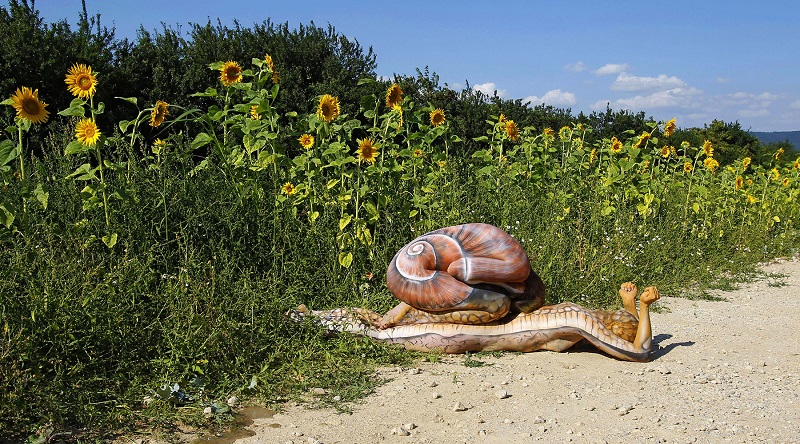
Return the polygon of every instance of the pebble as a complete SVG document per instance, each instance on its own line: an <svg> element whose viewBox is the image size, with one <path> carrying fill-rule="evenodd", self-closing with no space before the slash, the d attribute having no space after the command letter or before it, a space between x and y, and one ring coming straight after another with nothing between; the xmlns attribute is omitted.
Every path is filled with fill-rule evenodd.
<svg viewBox="0 0 800 444"><path fill-rule="evenodd" d="M209 416L213 414L213 408L210 406L204 408L203 413L204 415Z"/></svg>
<svg viewBox="0 0 800 444"><path fill-rule="evenodd" d="M507 418L506 417L503 421L504 424L511 424L514 422L511 419Z"/></svg>
<svg viewBox="0 0 800 444"><path fill-rule="evenodd" d="M337 402L341 401L342 397L338 395L333 397L333 401Z"/></svg>
<svg viewBox="0 0 800 444"><path fill-rule="evenodd" d="M408 430L412 430L416 428L417 427L415 423L408 423L403 426L403 427Z"/></svg>
<svg viewBox="0 0 800 444"><path fill-rule="evenodd" d="M417 375L421 372L419 368L412 368L408 370L408 374L411 375Z"/></svg>
<svg viewBox="0 0 800 444"><path fill-rule="evenodd" d="M437 392L432 392L431 396L433 399L437 399L441 397L441 395Z"/></svg>
<svg viewBox="0 0 800 444"><path fill-rule="evenodd" d="M510 395L507 391L503 390L500 390L495 392L495 397L497 397L499 399L505 399L510 397Z"/></svg>
<svg viewBox="0 0 800 444"><path fill-rule="evenodd" d="M437 387L438 385L439 384L435 381L431 381L429 385L429 387Z"/></svg>
<svg viewBox="0 0 800 444"><path fill-rule="evenodd" d="M308 444L323 444L322 442L312 437L309 437L307 441Z"/></svg>
<svg viewBox="0 0 800 444"><path fill-rule="evenodd" d="M459 412L462 411L466 411L467 409L466 405L465 407L460 401L458 403L457 401L453 407L453 411Z"/></svg>
<svg viewBox="0 0 800 444"><path fill-rule="evenodd" d="M544 424L546 421L543 417L539 416L536 416L533 421L534 424Z"/></svg>
<svg viewBox="0 0 800 444"><path fill-rule="evenodd" d="M311 389L311 392L316 395L324 395L328 392L325 389L317 387Z"/></svg>
<svg viewBox="0 0 800 444"><path fill-rule="evenodd" d="M232 397L228 398L227 403L230 406L234 406L238 404L238 397L234 396L230 396Z"/></svg>
<svg viewBox="0 0 800 444"><path fill-rule="evenodd" d="M402 427L396 427L398 428L393 428L390 433L393 435L405 436L409 436L411 434L410 433L406 428Z"/></svg>

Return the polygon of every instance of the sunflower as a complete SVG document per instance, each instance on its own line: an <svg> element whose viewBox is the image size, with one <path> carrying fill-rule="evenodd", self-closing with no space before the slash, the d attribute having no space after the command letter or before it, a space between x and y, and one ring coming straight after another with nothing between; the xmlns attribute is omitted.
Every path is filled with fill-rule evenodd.
<svg viewBox="0 0 800 444"><path fill-rule="evenodd" d="M82 119L77 123L75 132L77 140L90 147L94 146L100 138L101 134L95 123L90 119Z"/></svg>
<svg viewBox="0 0 800 444"><path fill-rule="evenodd" d="M748 179L746 182L748 186L754 185L752 184L754 183L752 179Z"/></svg>
<svg viewBox="0 0 800 444"><path fill-rule="evenodd" d="M15 94L11 96L12 105L15 109L17 113L17 117L21 119L25 119L38 124L48 121L49 112L45 109L47 104L39 100L38 95L38 89L34 90L27 87L22 87L17 89Z"/></svg>
<svg viewBox="0 0 800 444"><path fill-rule="evenodd" d="M378 147L374 145L373 139L368 138L358 140L358 152L359 160L365 162L374 163L376 159L377 151L378 153Z"/></svg>
<svg viewBox="0 0 800 444"><path fill-rule="evenodd" d="M154 154L159 154L163 152L166 147L166 141L163 140L159 138L154 141L152 146L152 150Z"/></svg>
<svg viewBox="0 0 800 444"><path fill-rule="evenodd" d="M622 144L616 137L612 137L611 142L611 151L616 154L620 153L622 150L623 145Z"/></svg>
<svg viewBox="0 0 800 444"><path fill-rule="evenodd" d="M551 128L548 127L543 130L543 134L546 136L550 137L554 136L555 132L552 128Z"/></svg>
<svg viewBox="0 0 800 444"><path fill-rule="evenodd" d="M702 149L706 156L709 157L713 157L713 152L714 150L711 142L705 139Z"/></svg>
<svg viewBox="0 0 800 444"><path fill-rule="evenodd" d="M664 129L664 133L665 137L670 137L675 132L676 128L676 119L674 118L666 122Z"/></svg>
<svg viewBox="0 0 800 444"><path fill-rule="evenodd" d="M788 186L790 184L790 180L788 177L783 179L782 184L784 186Z"/></svg>
<svg viewBox="0 0 800 444"><path fill-rule="evenodd" d="M237 62L231 61L226 61L220 69L220 80L224 86L230 86L231 84L240 82L242 79L242 70L240 66Z"/></svg>
<svg viewBox="0 0 800 444"><path fill-rule="evenodd" d="M778 169L776 168L774 168L770 171L772 175L772 180L777 180L779 179L781 175Z"/></svg>
<svg viewBox="0 0 800 444"><path fill-rule="evenodd" d="M674 150L674 147L665 145L665 146L662 147L661 152L661 156L664 158L668 158L673 150Z"/></svg>
<svg viewBox="0 0 800 444"><path fill-rule="evenodd" d="M640 148L643 144L649 140L650 136L650 134L646 132L643 132L639 137L639 138L634 146L634 148Z"/></svg>
<svg viewBox="0 0 800 444"><path fill-rule="evenodd" d="M505 130L508 137L510 139L515 142L519 137L519 132L518 128L516 124L513 120L507 120L505 123Z"/></svg>
<svg viewBox="0 0 800 444"><path fill-rule="evenodd" d="M396 105L401 104L402 100L402 96L403 92L399 85L394 84L389 87L386 93L385 101L387 107L392 108Z"/></svg>
<svg viewBox="0 0 800 444"><path fill-rule="evenodd" d="M566 140L569 138L570 134L571 128L567 126L563 126L559 131L559 139L562 140Z"/></svg>
<svg viewBox="0 0 800 444"><path fill-rule="evenodd" d="M757 202L757 199L753 196L748 194L747 197L747 199L748 203L753 204Z"/></svg>
<svg viewBox="0 0 800 444"><path fill-rule="evenodd" d="M780 159L784 153L784 148L780 147L776 152L774 156L775 160L780 160Z"/></svg>
<svg viewBox="0 0 800 444"><path fill-rule="evenodd" d="M595 148L594 147L590 153L589 160L590 164L593 164L596 159L597 155L597 149Z"/></svg>
<svg viewBox="0 0 800 444"><path fill-rule="evenodd" d="M747 157L742 160L742 162L743 170L747 170L747 169L751 163L751 158L749 157Z"/></svg>
<svg viewBox="0 0 800 444"><path fill-rule="evenodd" d="M416 157L422 157L423 155L423 151L420 149L416 149L413 154L415 158Z"/></svg>
<svg viewBox="0 0 800 444"><path fill-rule="evenodd" d="M272 73L272 80L275 84L279 83L280 78L278 74L275 69L274 64L272 57L268 54L265 54L265 61L269 68L269 69Z"/></svg>
<svg viewBox="0 0 800 444"><path fill-rule="evenodd" d="M793 169L798 170L796 169L800 169L800 158L799 158L795 160L793 164Z"/></svg>
<svg viewBox="0 0 800 444"><path fill-rule="evenodd" d="M257 105L253 105L250 107L250 111L249 113L251 120L260 120L262 115L258 114L258 107Z"/></svg>
<svg viewBox="0 0 800 444"><path fill-rule="evenodd" d="M688 173L692 171L693 169L692 163L688 161L686 161L684 165L684 172Z"/></svg>
<svg viewBox="0 0 800 444"><path fill-rule="evenodd" d="M443 110L439 109L436 109L429 114L430 121L433 126L436 127L442 124L446 121L445 115Z"/></svg>
<svg viewBox="0 0 800 444"><path fill-rule="evenodd" d="M303 147L308 150L312 148L314 144L315 140L314 136L311 135L306 133L306 134L301 135L298 139L298 140L302 147Z"/></svg>
<svg viewBox="0 0 800 444"><path fill-rule="evenodd" d="M443 160L439 160L438 163L439 167L441 168L445 167L446 163L447 162Z"/></svg>
<svg viewBox="0 0 800 444"><path fill-rule="evenodd" d="M326 122L331 122L337 118L341 113L338 98L325 93L320 99L317 111L317 116Z"/></svg>
<svg viewBox="0 0 800 444"><path fill-rule="evenodd" d="M96 90L97 80L95 74L93 74L91 66L89 66L82 64L74 64L68 71L65 81L71 94L77 97L85 99L94 96Z"/></svg>
<svg viewBox="0 0 800 444"><path fill-rule="evenodd" d="M505 115L501 113L498 120L498 123L504 123L506 121L506 117Z"/></svg>
<svg viewBox="0 0 800 444"><path fill-rule="evenodd" d="M399 119L397 129L400 130L404 122L404 118L403 109L401 105L397 104L392 107L392 110L398 113L399 117Z"/></svg>
<svg viewBox="0 0 800 444"><path fill-rule="evenodd" d="M742 188L744 184L744 182L742 176L737 176L735 183L735 188L738 190Z"/></svg>
<svg viewBox="0 0 800 444"><path fill-rule="evenodd" d="M149 125L153 127L157 127L161 125L165 119L166 116L169 115L168 108L168 103L160 100L158 100L153 108Z"/></svg>
<svg viewBox="0 0 800 444"><path fill-rule="evenodd" d="M704 161L704 165L710 170L713 172L718 166L719 168L719 162L715 159L712 157L707 157Z"/></svg>
<svg viewBox="0 0 800 444"><path fill-rule="evenodd" d="M297 189L292 183L288 182L286 182L282 187L282 191L285 195L290 196L294 195L296 193Z"/></svg>

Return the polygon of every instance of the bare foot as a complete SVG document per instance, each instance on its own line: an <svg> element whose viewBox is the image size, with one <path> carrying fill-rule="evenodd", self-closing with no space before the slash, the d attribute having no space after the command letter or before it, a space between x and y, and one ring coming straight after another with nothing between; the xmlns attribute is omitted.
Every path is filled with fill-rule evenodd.
<svg viewBox="0 0 800 444"><path fill-rule="evenodd" d="M626 282L620 285L619 293L622 299L625 310L629 312L638 318L638 315L635 304L635 299L638 293L638 289L636 285L631 282Z"/></svg>
<svg viewBox="0 0 800 444"><path fill-rule="evenodd" d="M640 297L640 301L642 304L649 305L656 301L660 298L660 294L655 286L651 286L646 288Z"/></svg>

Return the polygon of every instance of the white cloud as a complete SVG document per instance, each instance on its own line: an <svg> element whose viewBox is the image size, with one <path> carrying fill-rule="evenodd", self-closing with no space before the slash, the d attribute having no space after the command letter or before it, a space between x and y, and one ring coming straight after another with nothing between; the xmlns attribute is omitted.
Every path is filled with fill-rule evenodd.
<svg viewBox="0 0 800 444"><path fill-rule="evenodd" d="M747 109L738 111L737 114L739 116L745 118L762 117L770 114L768 110L764 108L757 109Z"/></svg>
<svg viewBox="0 0 800 444"><path fill-rule="evenodd" d="M716 82L722 84L729 83L731 79L730 78L722 77L718 77L714 80L716 80Z"/></svg>
<svg viewBox="0 0 800 444"><path fill-rule="evenodd" d="M643 77L635 76L622 72L611 86L611 90L622 91L631 91L664 90L676 89L685 87L686 83L680 79L674 76L668 78L664 73L656 77Z"/></svg>
<svg viewBox="0 0 800 444"><path fill-rule="evenodd" d="M488 83L478 84L473 86L473 90L481 92L491 97L491 96L495 95L494 94L496 90L498 97L502 98L506 98L506 90L501 90L497 89L496 84L492 82L486 82Z"/></svg>
<svg viewBox="0 0 800 444"><path fill-rule="evenodd" d="M799 100L790 104L789 107L795 109L800 109L800 100Z"/></svg>
<svg viewBox="0 0 800 444"><path fill-rule="evenodd" d="M581 72L586 70L587 68L584 62L580 61L578 61L578 62L566 65L565 64L565 68L567 71L574 72Z"/></svg>
<svg viewBox="0 0 800 444"><path fill-rule="evenodd" d="M594 71L594 74L598 76L614 74L618 74L626 71L630 68L628 64L607 64Z"/></svg>
<svg viewBox="0 0 800 444"><path fill-rule="evenodd" d="M523 99L523 103L528 102L532 105L538 105L543 103L556 106L573 105L576 103L576 97L574 93L568 92L563 92L559 89L555 89L547 92L541 97L533 96L529 96Z"/></svg>
<svg viewBox="0 0 800 444"><path fill-rule="evenodd" d="M658 91L645 95L638 95L628 98L623 98L612 101L606 100L595 102L592 109L605 109L607 103L611 103L612 110L622 108L637 111L668 107L681 107L686 108L694 105L695 98L703 92L696 88L675 88L662 91Z"/></svg>

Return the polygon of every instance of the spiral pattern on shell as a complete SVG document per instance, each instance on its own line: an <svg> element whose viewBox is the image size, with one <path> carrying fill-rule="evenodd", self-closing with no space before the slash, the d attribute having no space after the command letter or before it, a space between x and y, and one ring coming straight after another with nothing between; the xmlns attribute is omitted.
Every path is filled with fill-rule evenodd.
<svg viewBox="0 0 800 444"><path fill-rule="evenodd" d="M387 286L395 297L420 310L437 312L450 310L470 296L479 284L491 284L499 287L512 296L523 293L525 281L531 272L527 255L521 245L505 231L488 224L466 224L436 230L419 237L405 246L394 256L387 270Z"/></svg>

